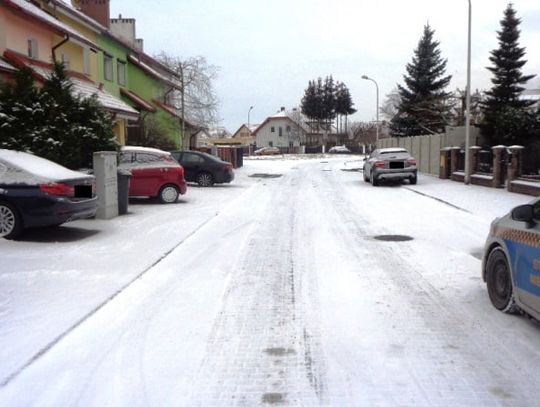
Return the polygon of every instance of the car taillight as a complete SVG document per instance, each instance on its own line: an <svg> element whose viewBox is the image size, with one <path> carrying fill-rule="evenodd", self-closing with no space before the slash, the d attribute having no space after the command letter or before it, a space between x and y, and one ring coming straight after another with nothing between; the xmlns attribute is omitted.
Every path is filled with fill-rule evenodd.
<svg viewBox="0 0 540 407"><path fill-rule="evenodd" d="M409 165L410 166L416 166L416 164L417 164L415 159L413 158L411 158L407 160L407 162Z"/></svg>
<svg viewBox="0 0 540 407"><path fill-rule="evenodd" d="M373 166L376 168L384 168L385 166L385 161L382 161L378 160L373 163Z"/></svg>
<svg viewBox="0 0 540 407"><path fill-rule="evenodd" d="M70 185L62 183L50 183L46 184L39 184L40 191L46 194L51 195L57 196L74 197L74 187Z"/></svg>

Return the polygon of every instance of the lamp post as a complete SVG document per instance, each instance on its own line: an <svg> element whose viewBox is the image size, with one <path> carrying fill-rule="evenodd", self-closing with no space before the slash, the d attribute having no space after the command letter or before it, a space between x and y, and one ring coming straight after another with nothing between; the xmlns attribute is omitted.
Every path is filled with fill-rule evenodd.
<svg viewBox="0 0 540 407"><path fill-rule="evenodd" d="M248 113L247 126L249 130L250 122L250 113L254 106L250 106L249 111L248 109Z"/></svg>
<svg viewBox="0 0 540 407"><path fill-rule="evenodd" d="M470 136L470 115L471 81L471 10L472 12L471 0L468 0L468 38L467 61L467 74L466 97L466 107L465 138L465 151L464 182L467 186L470 182L470 166L469 162Z"/></svg>
<svg viewBox="0 0 540 407"><path fill-rule="evenodd" d="M373 79L369 77L366 75L362 75L361 78L365 80L369 80L373 82L375 84L376 88L376 144L378 143L379 137L379 88L377 82Z"/></svg>

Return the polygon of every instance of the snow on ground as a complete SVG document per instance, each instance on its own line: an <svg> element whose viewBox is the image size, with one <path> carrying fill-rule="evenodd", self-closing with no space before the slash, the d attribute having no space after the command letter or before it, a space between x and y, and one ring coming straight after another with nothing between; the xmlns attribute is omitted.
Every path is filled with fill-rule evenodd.
<svg viewBox="0 0 540 407"><path fill-rule="evenodd" d="M248 405L285 403L295 405L525 405L536 380L532 374L539 360L540 330L525 319L506 316L491 308L480 275L480 254L491 220L517 205L531 201L529 196L420 176L418 185L392 185L375 188L362 181L358 156L265 156L245 160L233 183L206 189L192 186L176 205L160 205L144 200L130 201L129 214L110 220L77 221L59 228L32 231L21 241L0 241L0 405ZM410 235L414 240L402 243L378 242L373 237L384 234Z"/></svg>

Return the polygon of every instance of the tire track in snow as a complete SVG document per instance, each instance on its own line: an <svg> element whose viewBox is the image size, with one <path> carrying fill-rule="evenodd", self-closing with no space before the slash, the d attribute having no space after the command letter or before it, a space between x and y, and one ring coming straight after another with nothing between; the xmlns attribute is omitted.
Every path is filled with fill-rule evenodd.
<svg viewBox="0 0 540 407"><path fill-rule="evenodd" d="M348 197L341 181L331 174L323 173L327 181L320 184L326 188L326 195L334 197L332 204L326 207L330 217L352 229L340 235L359 266L358 274L376 291L380 291L381 303L373 304L373 311L377 310L386 322L379 327L386 335L389 350L384 357L399 361L402 370L410 370L409 383L414 383L410 401L420 405L434 405L446 399L441 394L458 395L454 400L457 405L469 404L480 405L503 404L510 403L514 406L528 406L534 398L537 381L535 374L536 367L540 361L536 353L529 354L535 362L527 362L512 344L512 336L499 335L488 328L488 322L479 318L468 307L445 296L422 275L417 265L411 262L407 244L383 243L368 238L373 234L370 226L354 208ZM367 387L379 387L378 383L366 382ZM370 402L389 402L383 397ZM395 189L388 189L388 199L393 195ZM400 395L386 394L391 399ZM434 383L433 377L444 379Z"/></svg>
<svg viewBox="0 0 540 407"><path fill-rule="evenodd" d="M251 236L243 257L245 259L231 278L231 282L223 298L223 305L218 314L207 344L206 357L202 363L193 387L196 392L190 397L200 405L207 406L277 404L285 403L291 405L319 404L325 397L325 366L320 344L316 280L309 263L311 246L305 242L309 237L304 226L306 220L302 218L302 207L306 202L301 190L303 186L301 176L295 173L267 186L273 188L273 199L269 202L265 218L260 220L258 230ZM299 241L304 242L301 249Z"/></svg>

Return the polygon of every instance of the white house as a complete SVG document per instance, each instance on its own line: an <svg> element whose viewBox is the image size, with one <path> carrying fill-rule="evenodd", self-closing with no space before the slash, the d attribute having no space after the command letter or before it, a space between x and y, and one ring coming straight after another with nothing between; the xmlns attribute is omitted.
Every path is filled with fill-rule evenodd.
<svg viewBox="0 0 540 407"><path fill-rule="evenodd" d="M308 130L302 122L301 113L295 110L288 112L282 107L280 111L274 115L269 117L252 132L255 137L256 146L259 148L268 146L277 147L283 152L298 152L302 151L305 144L305 136Z"/></svg>

